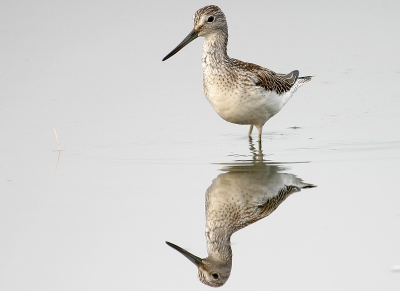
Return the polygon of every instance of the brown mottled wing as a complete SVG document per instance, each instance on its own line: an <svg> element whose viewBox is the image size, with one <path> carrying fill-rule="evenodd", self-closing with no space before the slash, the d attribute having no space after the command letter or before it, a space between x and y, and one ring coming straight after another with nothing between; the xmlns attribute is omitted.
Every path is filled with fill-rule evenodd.
<svg viewBox="0 0 400 291"><path fill-rule="evenodd" d="M265 69L261 70L258 70L256 73L257 79L258 77L258 82L256 82L256 85L262 87L269 91L274 91L278 93L278 94L282 94L290 90L294 83L297 78L296 76L293 72L287 75L279 75L269 70Z"/></svg>
<svg viewBox="0 0 400 291"><path fill-rule="evenodd" d="M253 79L255 85L262 87L269 91L274 91L278 93L278 94L282 94L290 90L296 82L300 73L296 70L286 75L276 73L268 69L262 67L255 64L243 62L239 60L232 59L234 66L238 68L242 71L248 72L252 75Z"/></svg>
<svg viewBox="0 0 400 291"><path fill-rule="evenodd" d="M299 77L299 71L297 70L295 70L289 73L290 74L282 75L284 74L279 74L279 76L281 76L283 78L292 86L294 85Z"/></svg>

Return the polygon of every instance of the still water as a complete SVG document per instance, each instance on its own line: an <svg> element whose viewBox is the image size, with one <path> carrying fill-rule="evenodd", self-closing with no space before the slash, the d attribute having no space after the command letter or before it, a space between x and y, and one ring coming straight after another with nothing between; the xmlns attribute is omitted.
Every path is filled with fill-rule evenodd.
<svg viewBox="0 0 400 291"><path fill-rule="evenodd" d="M226 165L223 169L224 173L215 178L206 192L205 199L206 224L205 233L208 256L202 259L174 244L167 242L168 245L182 254L198 267L198 275L201 282L212 287L219 287L225 284L229 278L232 268L232 261L233 255L231 245L231 236L236 232L268 216L277 209L280 204L292 194L308 188L315 188L313 184L305 183L296 176L282 172L284 168L269 162L264 162L261 148L254 156L253 160L236 162ZM251 148L255 147L250 138Z"/></svg>
<svg viewBox="0 0 400 291"><path fill-rule="evenodd" d="M201 78L201 40L195 41L166 63L160 60L191 29L193 12L210 2L184 3L173 1L155 3L71 1L60 3L42 0L29 3L17 1L0 3L0 36L0 290L211 290L198 280L196 267L164 242L169 241L202 258L207 257L206 208L207 189L214 189L220 180L230 179L230 185L245 186L252 191L275 188L268 177L295 177L316 186L293 193L264 218L232 234L232 270L224 288L228 290L400 290L400 196L397 185L400 168L399 94L400 72L400 38L396 37L400 4L395 1L356 1L275 3L252 1L233 6L229 1L216 1L226 14L230 36L228 50L230 56L258 64L283 73L298 69L301 75L315 75L314 79L301 88L281 111L264 126L262 152L246 136L248 127L230 124L219 118L203 96ZM280 22L279 30L269 26ZM57 130L60 151L54 134Z"/></svg>

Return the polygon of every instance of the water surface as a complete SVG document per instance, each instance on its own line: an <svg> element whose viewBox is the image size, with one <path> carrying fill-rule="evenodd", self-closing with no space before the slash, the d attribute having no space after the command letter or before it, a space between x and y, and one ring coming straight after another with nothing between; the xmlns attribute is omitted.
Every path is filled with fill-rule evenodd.
<svg viewBox="0 0 400 291"><path fill-rule="evenodd" d="M191 29L193 12L210 2L184 3L176 1L154 3L73 1L60 3L42 0L33 2L14 1L0 3L0 136L0 290L202 290L206 288L196 279L196 270L165 244L165 240L175 242L202 257L206 255L204 231L204 192L221 172L223 164L253 160L254 151L246 135L248 127L228 123L219 118L203 96L201 80L201 40L195 41L166 63L160 61ZM231 276L225 287L231 290L399 290L400 232L400 197L397 185L400 167L399 94L400 72L400 38L396 37L399 3L395 1L354 1L283 3L255 1L234 5L227 1L216 1L228 18L230 36L228 52L232 57L259 64L282 73L298 69L302 75L316 75L315 79L301 88L281 111L264 126L263 159L286 166L285 171L319 187L291 195L272 215L232 235L234 262ZM61 150L59 154L53 128L57 129Z"/></svg>

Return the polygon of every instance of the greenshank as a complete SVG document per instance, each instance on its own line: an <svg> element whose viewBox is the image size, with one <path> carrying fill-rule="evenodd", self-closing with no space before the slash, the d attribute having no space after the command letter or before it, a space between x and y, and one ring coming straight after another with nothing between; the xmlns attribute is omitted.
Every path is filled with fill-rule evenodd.
<svg viewBox="0 0 400 291"><path fill-rule="evenodd" d="M312 76L299 77L299 71L295 70L287 74L279 74L255 64L245 62L229 57L227 53L228 35L228 28L225 15L219 7L212 5L199 9L194 16L194 28L184 40L163 59L164 61L171 57L196 38L204 37L202 60L203 72L203 89L206 97L220 117L229 122L237 124L250 125L249 135L250 137L254 126L258 129L258 141L261 142L262 128L267 121L281 110L300 86L311 80Z"/></svg>

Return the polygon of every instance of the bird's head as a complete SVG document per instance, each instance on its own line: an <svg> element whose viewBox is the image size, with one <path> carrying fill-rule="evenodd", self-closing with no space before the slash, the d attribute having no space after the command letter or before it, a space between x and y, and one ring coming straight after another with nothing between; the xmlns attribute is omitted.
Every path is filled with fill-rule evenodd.
<svg viewBox="0 0 400 291"><path fill-rule="evenodd" d="M198 267L198 276L200 281L205 284L214 287L219 287L225 284L228 279L230 275L232 266L231 261L225 262L211 256L204 259L202 259L194 255L182 248L170 242L166 242L169 246L173 248L179 252L187 258Z"/></svg>
<svg viewBox="0 0 400 291"><path fill-rule="evenodd" d="M182 42L166 56L162 59L164 61L171 57L179 51L184 47L195 39L199 37L207 37L211 35L223 32L227 33L227 24L225 16L221 9L217 6L213 5L209 5L211 6L206 6L198 10L193 16L194 28Z"/></svg>
<svg viewBox="0 0 400 291"><path fill-rule="evenodd" d="M211 34L220 32L221 31L225 31L227 27L227 24L225 16L221 9L217 6L212 5L206 6L200 9L195 13L193 17L194 25L194 30L198 31L198 36L202 36L204 37Z"/></svg>

